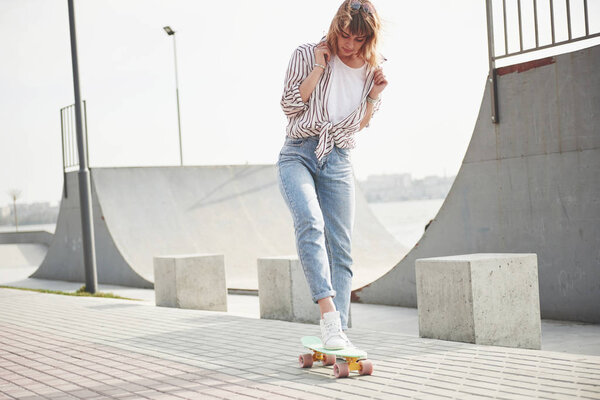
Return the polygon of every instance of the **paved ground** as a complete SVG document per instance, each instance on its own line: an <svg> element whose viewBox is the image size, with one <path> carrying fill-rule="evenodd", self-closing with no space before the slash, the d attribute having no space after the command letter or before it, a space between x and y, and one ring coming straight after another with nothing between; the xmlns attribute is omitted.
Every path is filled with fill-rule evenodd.
<svg viewBox="0 0 600 400"><path fill-rule="evenodd" d="M600 324L585 324L561 321L542 320L542 350L600 356ZM418 338L418 314L416 309L378 305L358 304L352 304L352 320L355 328L362 328L374 330L381 332L391 332ZM19 268L0 268L0 284L15 287L69 291L75 291L81 287L82 283L35 279L27 278L37 267L21 267ZM240 316L252 318L259 318L259 302L257 296L241 296L229 295L228 300L229 315ZM99 290L105 292L111 292L120 296L141 299L147 304L154 305L154 291L150 290L108 285L99 285Z"/></svg>
<svg viewBox="0 0 600 400"><path fill-rule="evenodd" d="M317 326L244 317L221 313L155 307L149 302L63 296L0 288L0 398L36 399L41 398L113 398L132 399L261 398L276 399L303 398L361 398L470 399L479 398L522 399L526 398L569 399L573 398L600 399L600 357L541 351L521 350L423 339L399 333L353 328L350 336L357 345L367 350L375 365L375 375L338 380L333 378L331 367L298 368L296 359L302 351L298 336L317 333Z"/></svg>

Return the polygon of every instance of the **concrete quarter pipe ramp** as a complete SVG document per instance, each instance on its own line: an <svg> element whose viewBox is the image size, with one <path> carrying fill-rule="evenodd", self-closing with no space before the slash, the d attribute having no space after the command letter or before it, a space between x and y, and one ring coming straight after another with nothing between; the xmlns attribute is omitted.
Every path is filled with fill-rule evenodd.
<svg viewBox="0 0 600 400"><path fill-rule="evenodd" d="M112 168L92 169L92 190L98 277L100 283L140 287L153 287L153 256L158 255L209 253L224 253L228 288L257 289L256 261L258 257L291 255L296 253L291 216L278 190L275 165L246 165L238 166ZM73 281L84 281L80 221L78 199L77 172L67 174L67 197L63 197L55 235L46 258L32 277ZM353 254L355 262L355 287L359 287L383 275L406 250L384 229L371 212L362 194L357 190L356 217Z"/></svg>
<svg viewBox="0 0 600 400"><path fill-rule="evenodd" d="M354 301L370 303L416 307L415 260L419 258L481 252L532 252L538 254L541 311L544 318L600 323L600 46L498 70L499 124L491 123L490 92L485 92L472 138L456 180L440 211L418 244L388 273L371 284L353 292Z"/></svg>

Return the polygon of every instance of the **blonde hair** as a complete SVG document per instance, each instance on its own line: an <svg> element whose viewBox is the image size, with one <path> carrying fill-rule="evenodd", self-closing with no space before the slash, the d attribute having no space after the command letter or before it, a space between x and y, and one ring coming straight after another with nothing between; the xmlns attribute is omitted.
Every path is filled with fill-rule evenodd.
<svg viewBox="0 0 600 400"><path fill-rule="evenodd" d="M343 31L349 30L351 35L366 36L365 40L361 47L360 51L361 55L370 67L375 68L380 61L380 57L377 51L377 47L380 39L381 22L377 13L372 3L368 0L345 0L339 8L331 23L329 30L326 36L326 40L332 53L336 54L338 49L337 42L338 35ZM360 8L354 9L350 6L355 3L360 3ZM370 12L366 11L366 7Z"/></svg>

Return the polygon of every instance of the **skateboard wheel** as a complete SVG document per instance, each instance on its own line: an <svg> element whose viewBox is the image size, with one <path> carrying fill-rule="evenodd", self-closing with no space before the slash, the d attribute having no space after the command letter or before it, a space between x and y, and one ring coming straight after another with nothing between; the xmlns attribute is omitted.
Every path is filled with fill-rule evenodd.
<svg viewBox="0 0 600 400"><path fill-rule="evenodd" d="M335 364L335 355L331 354L323 354L323 358L321 360L324 366L331 365Z"/></svg>
<svg viewBox="0 0 600 400"><path fill-rule="evenodd" d="M299 357L299 366L302 368L308 368L312 367L313 363L313 356L310 352L305 354L301 354Z"/></svg>
<svg viewBox="0 0 600 400"><path fill-rule="evenodd" d="M323 357L322 362L324 366L327 366L334 365L336 361L336 356L332 354L324 354Z"/></svg>
<svg viewBox="0 0 600 400"><path fill-rule="evenodd" d="M349 375L349 366L347 363L341 362L339 363L335 363L333 368L334 376L337 378L341 378L348 377Z"/></svg>
<svg viewBox="0 0 600 400"><path fill-rule="evenodd" d="M371 375L373 372L373 363L369 360L363 360L359 361L359 363L360 368L359 373L361 375Z"/></svg>

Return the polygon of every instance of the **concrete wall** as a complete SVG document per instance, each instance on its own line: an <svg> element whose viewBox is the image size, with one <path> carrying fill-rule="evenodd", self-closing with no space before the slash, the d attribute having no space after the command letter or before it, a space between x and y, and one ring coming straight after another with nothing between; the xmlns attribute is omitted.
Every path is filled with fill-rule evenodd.
<svg viewBox="0 0 600 400"><path fill-rule="evenodd" d="M21 231L19 232L0 232L0 244L42 244L48 247L51 243L53 236L53 234L47 231Z"/></svg>
<svg viewBox="0 0 600 400"><path fill-rule="evenodd" d="M34 278L80 282L85 282L81 233L81 221L79 204L78 177L77 171L67 173L68 197L63 196L54 237L44 260L36 272L30 276ZM98 201L93 176L92 177L92 196L93 218L96 250L98 282L101 283L135 287L153 288L152 276L142 276L132 269L125 260L115 243L107 228L102 210Z"/></svg>
<svg viewBox="0 0 600 400"><path fill-rule="evenodd" d="M542 318L600 323L600 162L600 45L545 60L542 65L529 69L533 64L521 65L520 70L502 69L498 78L499 124L491 124L490 95L486 88L472 138L461 168L450 192L436 218L414 249L385 276L353 293L354 301L416 307L415 260L421 258L473 253L534 253L538 254L541 310Z"/></svg>
<svg viewBox="0 0 600 400"><path fill-rule="evenodd" d="M184 254L215 253L224 254L229 288L254 290L258 288L256 258L295 253L296 249L291 215L284 202L277 185L275 165L240 165L234 166L109 168L96 168L91 171L98 277L98 282L138 287L153 287L153 257L162 254ZM84 276L78 194L77 172L71 172L67 174L69 197L62 200L55 236L47 256L34 277L72 281L82 281ZM373 215L361 193L357 192L356 219L353 250L355 279L356 284L363 285L383 275L406 251L379 222Z"/></svg>

